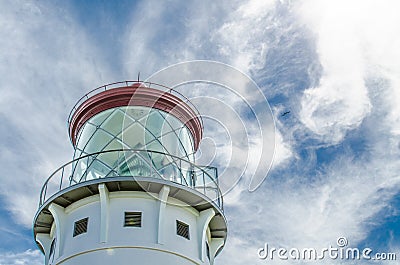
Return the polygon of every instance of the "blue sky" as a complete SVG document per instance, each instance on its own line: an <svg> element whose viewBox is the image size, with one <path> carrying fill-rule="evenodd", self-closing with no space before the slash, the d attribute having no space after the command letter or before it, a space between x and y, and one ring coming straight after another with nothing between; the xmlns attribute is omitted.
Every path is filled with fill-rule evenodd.
<svg viewBox="0 0 400 265"><path fill-rule="evenodd" d="M213 60L229 64L250 76L261 89L268 100L276 125L276 140L275 159L267 178L255 192L247 192L249 178L245 176L225 198L229 232L227 244L215 264L264 264L266 260L259 260L256 251L266 243L274 247L321 248L335 244L337 237L346 236L351 246L369 247L378 252L396 252L400 260L400 92L400 22L398 1L290 0L238 1L4 1L0 2L0 101L0 179L0 264L42 264L43 260L33 241L31 225L37 206L41 185L54 170L71 159L73 151L68 138L66 122L70 110L78 99L92 88L115 81L135 79L139 70L143 79L166 66L190 60ZM208 134L217 143L224 140L216 131ZM328 264L353 264L350 261L327 260ZM272 260L269 264L293 264L289 261ZM381 264L377 262L359 261L354 264ZM233 126L235 121L229 119L224 122ZM217 158L218 163L223 163L223 156Z"/></svg>

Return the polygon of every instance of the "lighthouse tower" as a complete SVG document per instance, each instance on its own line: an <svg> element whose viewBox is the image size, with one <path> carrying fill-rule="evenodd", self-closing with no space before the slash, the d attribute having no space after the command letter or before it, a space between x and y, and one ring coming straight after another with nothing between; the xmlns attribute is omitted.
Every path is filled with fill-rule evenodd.
<svg viewBox="0 0 400 265"><path fill-rule="evenodd" d="M151 83L126 81L103 86L93 90L79 100L73 109L68 120L70 138L75 151L73 160L60 167L46 180L41 191L40 200L33 227L36 243L45 256L45 264L83 265L90 264L140 265L169 264L214 264L214 259L224 246L227 234L227 226L223 211L223 199L218 184L217 169L209 166L200 166L195 163L195 154L201 140L203 129L202 119L197 110L184 96L169 88Z"/></svg>

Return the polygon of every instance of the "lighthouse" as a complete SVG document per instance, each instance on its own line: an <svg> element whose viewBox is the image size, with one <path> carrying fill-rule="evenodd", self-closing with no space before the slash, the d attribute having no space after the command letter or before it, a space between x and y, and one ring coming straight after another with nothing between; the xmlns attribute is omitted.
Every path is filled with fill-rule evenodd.
<svg viewBox="0 0 400 265"><path fill-rule="evenodd" d="M34 239L45 257L45 264L77 265L82 264L148 265L161 264L214 264L214 260L224 246L227 235L227 224L223 209L223 197L219 188L217 167L196 164L196 155L203 133L203 125L201 115L190 101L176 90L157 84L138 81L125 81L102 86L91 91L82 97L73 108L68 119L68 130L74 150L73 159L56 170L45 182L41 190L38 209L33 222Z"/></svg>

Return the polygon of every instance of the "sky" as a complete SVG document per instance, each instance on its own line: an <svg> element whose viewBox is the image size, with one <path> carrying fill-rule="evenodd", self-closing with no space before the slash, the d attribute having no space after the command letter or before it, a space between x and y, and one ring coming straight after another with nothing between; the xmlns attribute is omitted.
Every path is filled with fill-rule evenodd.
<svg viewBox="0 0 400 265"><path fill-rule="evenodd" d="M40 189L46 178L61 165L72 159L73 149L69 141L67 127L68 114L78 99L91 89L111 82L136 79L139 71L141 77L146 78L165 67L191 60L210 60L227 64L242 72L256 83L267 100L274 120L275 156L267 177L255 191L249 192L250 173L244 175L225 196L225 212L228 223L228 238L224 249L216 260L217 264L302 264L302 261L260 259L256 251L266 245L277 248L322 248L336 245L338 238L345 237L351 247L370 248L377 252L394 252L400 260L400 65L400 3L396 0L318 0L184 1L79 1L41 1L0 0L0 167L0 264L44 264L43 258L37 249L32 234L32 222L38 203ZM232 141L230 149L224 146L225 137L207 121L204 134L217 146L215 165L223 167L227 153L238 152L244 147ZM248 153L257 152L259 138L253 135L251 119L238 110L249 132ZM316 264L397 264L396 261L354 261L325 259ZM235 137L236 120L229 116L220 120L231 129L230 133ZM216 99L224 99L224 94L210 87L202 89ZM265 161L248 160L250 171ZM201 109L218 111L214 105L204 104ZM207 140L202 149L206 154Z"/></svg>

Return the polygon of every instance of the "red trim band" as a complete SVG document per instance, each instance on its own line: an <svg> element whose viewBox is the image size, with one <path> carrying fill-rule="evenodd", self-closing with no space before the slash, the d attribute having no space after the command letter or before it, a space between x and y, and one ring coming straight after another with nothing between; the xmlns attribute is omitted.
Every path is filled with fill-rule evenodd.
<svg viewBox="0 0 400 265"><path fill-rule="evenodd" d="M197 150L202 136L202 127L200 119L196 114L187 104L177 97L167 92L146 87L142 84L138 83L131 86L126 86L107 90L93 96L82 103L74 113L69 124L69 130L72 142L75 147L76 143L76 139L79 132L83 125L91 118L101 112L113 108L127 106L143 106L158 109L166 112L178 118L190 131L194 140L194 150Z"/></svg>

